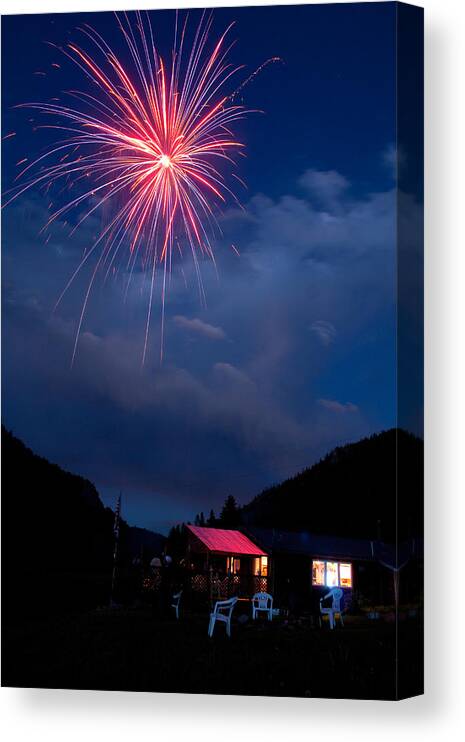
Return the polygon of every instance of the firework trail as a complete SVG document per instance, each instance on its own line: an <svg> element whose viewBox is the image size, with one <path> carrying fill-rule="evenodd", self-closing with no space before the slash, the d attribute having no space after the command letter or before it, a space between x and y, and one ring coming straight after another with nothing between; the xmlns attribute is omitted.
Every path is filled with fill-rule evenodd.
<svg viewBox="0 0 465 742"><path fill-rule="evenodd" d="M22 169L6 205L30 188L38 186L48 191L57 183L65 191L74 191L72 198L52 212L43 230L82 205L85 211L73 228L72 233L98 209L104 209L107 220L101 232L86 252L58 299L58 304L78 274L95 254L95 263L85 295L77 327L72 357L73 364L88 300L97 274L103 270L105 279L115 271L123 255L128 275L127 293L135 267L139 265L149 278L149 293L142 362L146 359L156 274L161 273L161 301L162 305L160 359L163 353L164 311L167 283L175 252L187 248L191 253L202 298L199 258L206 256L214 262L211 238L218 227L215 212L228 195L237 201L221 170L230 175L235 165L234 156L244 147L232 134L231 125L246 114L244 106L233 104L233 99L270 59L229 96L224 91L226 84L242 67L234 67L226 60L232 44L225 43L230 25L207 54L207 47L213 16L204 12L188 51L186 37L187 17L181 25L177 14L171 60L167 65L156 49L149 14L136 13L134 25L125 12L115 16L129 51L131 66L126 66L103 38L87 24L78 29L93 48L93 55L73 42L60 49L82 72L92 84L92 92L67 91L76 104L66 105L57 102L20 104L54 117L55 123L47 126L69 135Z"/></svg>
<svg viewBox="0 0 465 742"><path fill-rule="evenodd" d="M276 63L283 63L283 58L277 57L272 57L266 60L252 73L245 79L233 93L229 96L228 100L234 101L247 85L251 83L269 64Z"/></svg>

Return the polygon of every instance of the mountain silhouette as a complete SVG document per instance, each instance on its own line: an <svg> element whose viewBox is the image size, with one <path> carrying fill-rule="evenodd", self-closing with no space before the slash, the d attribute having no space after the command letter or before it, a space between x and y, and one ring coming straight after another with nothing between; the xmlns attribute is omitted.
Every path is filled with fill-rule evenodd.
<svg viewBox="0 0 465 742"><path fill-rule="evenodd" d="M282 483L265 490L241 510L243 524L291 530L307 530L311 532L357 538L379 539L388 542L423 535L423 464L424 448L422 440L400 429L390 429L357 442L336 448L314 465Z"/></svg>
<svg viewBox="0 0 465 742"><path fill-rule="evenodd" d="M65 471L58 466L35 454L2 426L2 559L4 608L27 605L29 610L78 605L98 605L109 601L114 547L114 512L103 504L94 485L85 478ZM123 569L131 564L134 557L144 555L148 559L162 551L166 539L162 535L140 528L131 527L121 518L118 557L118 563Z"/></svg>

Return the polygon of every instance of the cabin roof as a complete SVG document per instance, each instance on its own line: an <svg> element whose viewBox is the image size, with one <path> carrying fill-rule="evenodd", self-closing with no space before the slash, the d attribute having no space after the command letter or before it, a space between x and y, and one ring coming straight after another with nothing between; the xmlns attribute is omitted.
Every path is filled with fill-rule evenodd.
<svg viewBox="0 0 465 742"><path fill-rule="evenodd" d="M248 532L265 548L271 552L284 553L317 557L342 558L349 559L372 560L375 555L373 543L369 540L343 538L334 536L329 536L305 532L291 532L274 529L268 529L256 527L248 527Z"/></svg>
<svg viewBox="0 0 465 742"><path fill-rule="evenodd" d="M247 530L256 541L271 553L283 553L321 558L327 558L377 561L390 569L397 569L413 558L422 558L423 552L423 540L413 538L398 544L385 544L380 541L364 539L353 539L303 532L291 532L250 526Z"/></svg>
<svg viewBox="0 0 465 742"><path fill-rule="evenodd" d="M247 556L266 556L267 553L259 547L250 539L238 530L234 530L213 528L187 525L187 529L199 540L204 548L213 553L230 554L236 556L242 555Z"/></svg>

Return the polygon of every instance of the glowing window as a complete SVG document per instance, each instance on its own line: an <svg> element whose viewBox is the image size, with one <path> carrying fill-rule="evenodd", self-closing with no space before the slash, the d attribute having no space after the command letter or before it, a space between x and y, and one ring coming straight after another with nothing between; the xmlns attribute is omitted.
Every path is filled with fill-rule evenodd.
<svg viewBox="0 0 465 742"><path fill-rule="evenodd" d="M332 562L320 560L313 560L312 565L312 584L316 586L339 587L348 588L352 588L352 565L349 563Z"/></svg>
<svg viewBox="0 0 465 742"><path fill-rule="evenodd" d="M325 585L325 561L313 561L312 574L312 585Z"/></svg>
<svg viewBox="0 0 465 742"><path fill-rule="evenodd" d="M238 574L240 571L240 559L233 557L228 557L227 560L227 569L228 573L233 574Z"/></svg>
<svg viewBox="0 0 465 742"><path fill-rule="evenodd" d="M339 563L339 569L340 579L339 583L341 587L352 587L352 569L350 563Z"/></svg>
<svg viewBox="0 0 465 742"><path fill-rule="evenodd" d="M326 562L326 579L325 581L327 586L330 587L338 586L338 562Z"/></svg>
<svg viewBox="0 0 465 742"><path fill-rule="evenodd" d="M262 556L254 559L254 574L257 576L264 576L264 577L268 576L268 556Z"/></svg>

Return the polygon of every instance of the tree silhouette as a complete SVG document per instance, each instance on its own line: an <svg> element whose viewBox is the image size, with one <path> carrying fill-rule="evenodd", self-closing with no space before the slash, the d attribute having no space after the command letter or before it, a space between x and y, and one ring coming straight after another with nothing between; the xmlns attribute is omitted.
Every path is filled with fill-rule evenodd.
<svg viewBox="0 0 465 742"><path fill-rule="evenodd" d="M201 514L197 514L194 522L196 526L200 526L203 527L205 526L205 520L204 513L202 512L199 513Z"/></svg>
<svg viewBox="0 0 465 742"><path fill-rule="evenodd" d="M291 478L263 492L242 508L242 522L247 525L295 531L307 530L313 532L355 538L378 539L389 542L423 534L423 441L401 429L392 429L350 444L336 448L314 465Z"/></svg>
<svg viewBox="0 0 465 742"><path fill-rule="evenodd" d="M241 525L241 514L240 509L235 499L231 494L226 499L221 512L220 519L220 523L222 527L232 528Z"/></svg>
<svg viewBox="0 0 465 742"><path fill-rule="evenodd" d="M166 548L166 553L168 554L176 560L178 560L184 557L186 552L186 539L185 526L184 523L173 526L170 530L167 541Z"/></svg>
<svg viewBox="0 0 465 742"><path fill-rule="evenodd" d="M4 607L12 614L33 607L37 614L67 609L70 604L88 608L107 604L110 598L111 579L115 541L114 524L114 512L103 504L94 485L84 478L66 471L35 454L2 426L2 514L9 527L2 530ZM140 558L142 551L148 558L161 551L165 542L165 537L140 528L131 527L121 517L119 530L118 557L117 601L127 599L125 578L134 560Z"/></svg>

